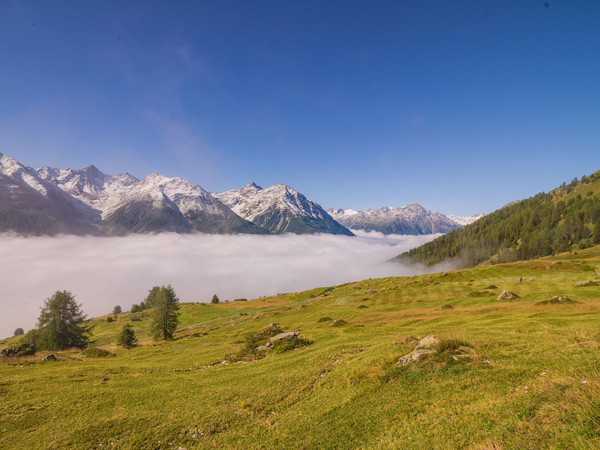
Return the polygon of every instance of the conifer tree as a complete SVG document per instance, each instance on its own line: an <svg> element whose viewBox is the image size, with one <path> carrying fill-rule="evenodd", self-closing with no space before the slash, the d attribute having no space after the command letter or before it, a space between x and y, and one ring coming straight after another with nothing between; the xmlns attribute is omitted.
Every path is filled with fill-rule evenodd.
<svg viewBox="0 0 600 450"><path fill-rule="evenodd" d="M88 327L84 325L86 318L81 309L81 305L76 303L74 296L68 291L57 291L53 296L47 299L41 309L41 313L38 319L37 328L39 332L35 345L42 349L57 350L66 349L72 347L84 348L88 345L90 332Z"/></svg>
<svg viewBox="0 0 600 450"><path fill-rule="evenodd" d="M154 310L151 327L154 339L164 339L169 340L173 338L173 334L178 325L179 309L178 299L171 285L166 286L160 288L154 299Z"/></svg>
<svg viewBox="0 0 600 450"><path fill-rule="evenodd" d="M219 299L217 295L215 293L212 298L211 303L216 304L218 304L220 300Z"/></svg>
<svg viewBox="0 0 600 450"><path fill-rule="evenodd" d="M118 337L118 341L117 341L119 345L125 348L131 348L135 346L137 342L137 337L136 339L134 328L127 325L122 328L121 332Z"/></svg>

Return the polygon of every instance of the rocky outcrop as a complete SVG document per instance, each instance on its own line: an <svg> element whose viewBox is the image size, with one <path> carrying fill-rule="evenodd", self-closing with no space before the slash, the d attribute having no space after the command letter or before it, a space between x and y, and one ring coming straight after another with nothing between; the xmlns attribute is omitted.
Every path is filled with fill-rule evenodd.
<svg viewBox="0 0 600 450"><path fill-rule="evenodd" d="M582 280L584 281L579 281L575 282L574 287L585 287L598 286L599 284L597 280Z"/></svg>
<svg viewBox="0 0 600 450"><path fill-rule="evenodd" d="M270 338L270 342L273 343L280 341L288 341L293 339L297 337L301 333L292 331L293 332L284 332Z"/></svg>
<svg viewBox="0 0 600 450"><path fill-rule="evenodd" d="M503 292L498 296L497 300L506 300L517 299L521 298L519 295L513 292L507 290L503 290Z"/></svg>
<svg viewBox="0 0 600 450"><path fill-rule="evenodd" d="M416 348L411 352L401 357L396 364L399 367L404 366L412 362L419 360L422 356L430 354L435 351L434 347L440 342L440 339L433 335L429 335L419 341Z"/></svg>

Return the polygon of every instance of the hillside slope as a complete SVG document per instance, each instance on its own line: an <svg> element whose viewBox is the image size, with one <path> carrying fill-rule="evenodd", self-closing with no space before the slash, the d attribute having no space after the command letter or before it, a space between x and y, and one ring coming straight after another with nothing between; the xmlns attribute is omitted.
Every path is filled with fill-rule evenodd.
<svg viewBox="0 0 600 450"><path fill-rule="evenodd" d="M54 353L58 361L43 360L47 353L21 358L0 358L0 447L5 448L415 448L595 448L600 437L598 407L600 400L599 352L600 286L575 287L575 282L593 279L600 270L600 246L578 252L545 259L412 277L375 279L242 302L224 302L218 305L187 303L181 307L181 329L171 343L147 340L151 310L121 314L110 324L105 317L92 319L94 338L115 356L104 358L87 357L75 350ZM260 329L273 322L312 342L306 346L239 358L244 347ZM432 334L443 340L434 353L406 366L396 367L399 358L415 349L416 340ZM137 348L127 350L110 345L126 323L132 326L142 340ZM518 293L520 300L496 300L503 288ZM570 297L574 302L544 302L556 296Z"/></svg>
<svg viewBox="0 0 600 450"><path fill-rule="evenodd" d="M470 267L488 260L493 263L525 260L571 250L583 249L600 243L600 171L579 180L575 179L569 185L565 183L549 193L542 193L530 198L504 207L460 229L455 230L433 241L399 256L395 260L402 261L408 260L430 265L449 260L465 267Z"/></svg>

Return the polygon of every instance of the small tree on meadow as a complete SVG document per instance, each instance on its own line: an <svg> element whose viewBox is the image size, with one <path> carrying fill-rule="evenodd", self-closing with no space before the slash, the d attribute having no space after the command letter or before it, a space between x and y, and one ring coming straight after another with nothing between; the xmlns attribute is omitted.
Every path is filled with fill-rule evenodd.
<svg viewBox="0 0 600 450"><path fill-rule="evenodd" d="M154 299L154 310L151 327L152 332L154 339L162 339L169 340L173 338L173 334L178 325L179 309L178 299L171 285L166 286L162 286Z"/></svg>
<svg viewBox="0 0 600 450"><path fill-rule="evenodd" d="M81 309L81 305L76 302L74 296L68 291L56 291L54 295L46 300L42 307L37 326L38 331L36 345L42 349L57 350L66 349L72 347L85 348L89 341L90 327L84 325L86 318Z"/></svg>
<svg viewBox="0 0 600 450"><path fill-rule="evenodd" d="M128 326L124 326L121 331L118 337L118 341L117 341L119 345L125 348L131 348L136 345L137 341L133 327Z"/></svg>
<svg viewBox="0 0 600 450"><path fill-rule="evenodd" d="M114 307L113 311L113 315L117 315L122 313L122 309L120 305L118 305Z"/></svg>
<svg viewBox="0 0 600 450"><path fill-rule="evenodd" d="M218 304L220 300L219 299L217 295L215 293L212 298L211 303L216 304Z"/></svg>
<svg viewBox="0 0 600 450"><path fill-rule="evenodd" d="M14 332L14 336L20 336L24 334L24 332L23 328L19 328L21 327L17 328Z"/></svg>

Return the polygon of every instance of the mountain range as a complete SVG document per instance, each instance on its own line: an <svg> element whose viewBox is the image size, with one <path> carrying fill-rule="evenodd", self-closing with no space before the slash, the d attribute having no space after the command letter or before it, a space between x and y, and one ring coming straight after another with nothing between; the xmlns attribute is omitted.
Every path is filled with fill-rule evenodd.
<svg viewBox="0 0 600 450"><path fill-rule="evenodd" d="M154 172L141 180L127 173L112 175L105 174L92 165L78 170L49 167L36 168L26 167L11 157L0 153L0 232L10 231L27 235L60 234L119 235L168 231L180 233L201 232L219 234L247 233L254 234L271 234L292 233L301 234L326 233L354 236L349 228L387 233L414 234L445 233L479 217L456 217L430 212L419 205L375 210L358 211L337 209L326 211L318 204L287 185L279 184L264 189L253 182L242 188L219 193L211 193L191 181L179 177L169 178Z"/></svg>
<svg viewBox="0 0 600 450"><path fill-rule="evenodd" d="M474 222L483 216L483 212L469 217L457 216L447 216L438 212L432 212L417 204L412 204L402 207L384 207L376 210L370 209L359 211L348 209L330 209L326 211L338 222L352 230L377 231L386 234L404 234L417 235L437 233L446 233L455 229Z"/></svg>

